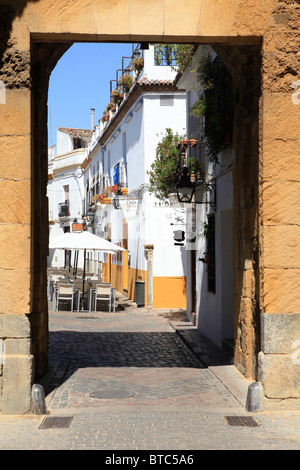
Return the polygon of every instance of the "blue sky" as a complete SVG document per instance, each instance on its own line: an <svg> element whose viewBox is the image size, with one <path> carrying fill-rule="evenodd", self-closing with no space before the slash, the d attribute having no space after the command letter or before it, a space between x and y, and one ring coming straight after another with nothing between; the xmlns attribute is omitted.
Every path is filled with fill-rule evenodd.
<svg viewBox="0 0 300 470"><path fill-rule="evenodd" d="M110 100L110 80L115 80L116 70L122 68L122 57L132 56L132 44L76 43L63 55L52 72L50 78L48 97L48 146L56 145L56 137L57 127L69 127L91 129L91 108L95 108L94 126L97 124ZM124 65L128 64L129 60L125 60Z"/></svg>

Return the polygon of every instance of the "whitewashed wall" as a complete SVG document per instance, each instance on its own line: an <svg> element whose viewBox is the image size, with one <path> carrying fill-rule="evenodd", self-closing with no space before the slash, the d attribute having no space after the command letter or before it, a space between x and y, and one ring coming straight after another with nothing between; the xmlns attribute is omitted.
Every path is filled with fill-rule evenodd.
<svg viewBox="0 0 300 470"><path fill-rule="evenodd" d="M206 204L200 204L196 206L197 233L196 254L196 294L197 302L196 311L198 328L218 345L222 346L222 340L233 338L233 285L232 252L233 248L232 231L233 192L232 169L235 158L234 150L229 147L219 154L219 164L215 165L207 159L204 162L204 172L206 182L215 179L217 187L216 200L217 204L215 212ZM216 55L210 46L199 46L196 53L192 64L189 69L189 73L185 73L177 85L186 89L187 97L187 135L199 138L201 134L201 120L191 117L191 108L198 98L201 90L196 80L197 76L192 71L197 69L200 60L203 54L210 53L213 59ZM203 228L210 213L215 213L215 246L216 270L216 293L208 291L207 272L207 265L198 259L205 257L206 245L206 240L203 234ZM194 287L190 284L189 289ZM206 199L203 194L203 201Z"/></svg>

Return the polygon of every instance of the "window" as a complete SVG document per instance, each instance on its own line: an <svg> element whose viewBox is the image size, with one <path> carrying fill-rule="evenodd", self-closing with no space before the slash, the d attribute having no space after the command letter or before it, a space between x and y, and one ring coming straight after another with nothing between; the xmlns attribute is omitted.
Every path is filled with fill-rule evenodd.
<svg viewBox="0 0 300 470"><path fill-rule="evenodd" d="M68 249L64 250L64 268L71 267L71 250L66 250ZM70 233L70 226L64 226L64 233Z"/></svg>
<svg viewBox="0 0 300 470"><path fill-rule="evenodd" d="M74 150L78 149L83 148L83 142L81 138L75 137L77 138L73 138L73 144Z"/></svg>
<svg viewBox="0 0 300 470"><path fill-rule="evenodd" d="M64 195L65 203L68 204L67 201L69 201L69 185L64 185L66 186L63 186L64 191Z"/></svg>
<svg viewBox="0 0 300 470"><path fill-rule="evenodd" d="M121 265L123 264L123 253L120 251L118 251L118 252L111 255L111 262L112 264ZM118 243L114 243L117 245L121 247L121 243L119 241Z"/></svg>
<svg viewBox="0 0 300 470"><path fill-rule="evenodd" d="M114 185L118 185L119 183L119 163L115 165L113 171L113 183Z"/></svg>
<svg viewBox="0 0 300 470"><path fill-rule="evenodd" d="M176 60L174 54L174 48L172 44L155 44L154 49L154 65L157 66L167 66L176 65Z"/></svg>

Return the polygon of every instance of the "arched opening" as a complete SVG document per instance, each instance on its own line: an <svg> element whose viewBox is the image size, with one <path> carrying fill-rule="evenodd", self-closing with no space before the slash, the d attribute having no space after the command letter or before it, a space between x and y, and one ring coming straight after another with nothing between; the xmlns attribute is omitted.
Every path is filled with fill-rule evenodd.
<svg viewBox="0 0 300 470"><path fill-rule="evenodd" d="M239 97L235 115L233 138L233 146L236 154L233 170L233 214L227 219L225 212L222 217L222 224L226 218L227 234L230 230L228 219L233 221L233 240L231 244L233 253L234 291L234 322L235 345L234 356L237 367L248 376L256 377L259 334L258 335L259 324L258 317L259 307L257 290L258 278L257 242L258 166L258 104L260 93L260 44L232 45L213 44L214 49L230 72ZM48 358L48 318L46 273L48 249L48 213L46 192L47 178L47 92L51 71L59 59L70 46L70 42L56 43L58 42L33 42L32 48L33 70L32 76L33 84L33 119L32 123L34 180L33 191L34 210L32 211L34 248L33 265L32 313L30 317L32 330L32 349L35 360L35 374L38 379L46 370ZM243 288L243 278L245 274L254 279L254 291L245 295ZM249 329L249 324L253 334L254 341L245 346L245 331ZM251 314L249 318L249 302Z"/></svg>
<svg viewBox="0 0 300 470"><path fill-rule="evenodd" d="M1 12L0 59L1 76L0 93L1 144L5 158L1 159L1 192L3 199L1 208L2 260L0 282L5 295L1 297L2 346L8 345L5 365L0 364L1 408L3 412L24 413L30 408L30 386L34 370L41 374L47 361L47 341L46 262L48 241L46 185L47 181L47 91L49 75L56 62L72 42L125 41L151 41L163 43L183 43L212 44L230 72L239 89L241 100L236 115L234 140L238 151L234 173L233 249L234 257L235 362L244 375L254 377L256 373L257 352L259 351L259 371L266 397L273 399L299 398L297 349L299 313L299 261L295 254L298 248L299 213L286 210L285 202L299 192L299 172L296 163L299 153L299 84L297 78L299 71L295 34L299 20L299 6L296 1L284 2L229 2L189 0L182 9L182 2L155 1L150 3L138 0L105 3L87 0L53 2L49 0L24 0L17 2L2 2ZM261 335L258 317L259 313L261 317Z"/></svg>

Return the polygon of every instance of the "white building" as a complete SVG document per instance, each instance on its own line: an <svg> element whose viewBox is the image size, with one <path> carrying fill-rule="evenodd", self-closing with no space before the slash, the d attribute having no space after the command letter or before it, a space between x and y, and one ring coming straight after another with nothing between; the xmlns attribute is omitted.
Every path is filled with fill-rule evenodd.
<svg viewBox="0 0 300 470"><path fill-rule="evenodd" d="M91 143L85 175L85 189L86 211L91 203L95 218L93 226L88 229L128 249L130 254L115 256L106 255L103 268L103 279L112 283L118 291L126 293L130 299L136 299L136 282L145 282L145 305L151 305L155 308L186 308L187 258L181 247L174 245L173 226L184 211L179 204L171 205L169 200L160 201L148 192L149 181L148 172L156 154L156 146L166 128L171 128L180 135L185 135L186 115L185 92L172 84L177 73L169 66L154 66L154 45L144 52L144 67L124 100L114 113L110 113L109 119L104 125L101 121L95 130L95 136ZM114 207L116 189L120 186L122 193L119 210Z"/></svg>
<svg viewBox="0 0 300 470"><path fill-rule="evenodd" d="M194 258L193 266L195 267L194 278L194 302L188 306L189 312L194 312L197 328L218 345L222 347L233 341L233 232L232 228L233 220L233 191L232 170L235 158L235 153L230 144L230 138L228 144L224 143L223 149L218 155L218 163L210 161L206 147L202 145L201 154L202 164L204 172L204 180L215 185L215 191L205 191L204 185L199 187L194 200L204 202L210 197L216 204L191 204L195 211L196 241L191 254ZM197 69L202 58L209 53L212 61L217 60L216 55L210 46L198 46L192 65L178 80L177 87L186 89L187 99L187 133L201 140L204 135L205 118L194 118L191 112L193 107L203 92L197 80L197 74L190 72ZM209 246L210 244L213 251L214 262L211 267L207 262Z"/></svg>
<svg viewBox="0 0 300 470"><path fill-rule="evenodd" d="M73 227L73 223L82 223L84 212L84 182L82 166L86 156L87 147L91 137L91 130L64 128L58 128L57 133L57 153L54 146L50 148L48 154L48 185L47 192L49 204L49 238L50 240L67 232L71 232ZM70 256L70 252L59 250L50 250L48 261L48 265L54 267L62 267L69 266L71 261Z"/></svg>
<svg viewBox="0 0 300 470"><path fill-rule="evenodd" d="M176 196L162 201L150 194L148 172L154 159L157 145L167 127L180 135L192 136L202 142L205 119L193 117L191 112L201 93L195 71L204 54L210 52L213 61L217 56L209 46L198 46L191 67L179 78L170 66L155 66L154 61L154 47L150 46L149 50L144 51L144 66L142 72L137 76L122 102L95 126L86 150L66 147L66 136L71 139L73 134L60 132L58 142L63 152L49 162L49 173L56 177L49 183L50 218L54 221L50 237L71 229L73 220L86 223L85 217L89 209L93 211L95 221L84 228L127 249L128 253L108 255L89 253L88 272L101 272L102 280L108 282L130 298L136 301L136 287L142 285L145 289L143 304L157 308L187 308L188 318L192 318L202 332L220 346L233 338L233 276L232 259L233 255L232 214L233 195L232 172L235 155L230 144L226 144L218 156L218 164L209 160L206 145L199 146L205 182L214 186L216 190L206 190L204 185L199 186L194 200L197 204L179 204ZM59 216L58 211L60 203L70 209L68 218ZM174 231L185 234L183 241L174 239ZM53 265L64 265L65 259L51 259ZM213 264L208 261L209 250L213 250Z"/></svg>

